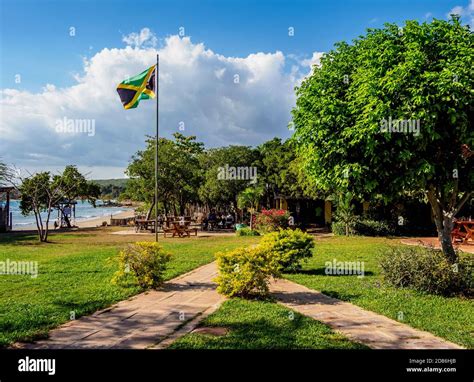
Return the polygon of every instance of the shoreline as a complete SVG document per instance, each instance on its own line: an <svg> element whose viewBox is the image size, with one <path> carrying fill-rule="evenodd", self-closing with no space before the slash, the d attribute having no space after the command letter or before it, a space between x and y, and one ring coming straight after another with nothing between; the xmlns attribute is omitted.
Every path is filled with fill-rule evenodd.
<svg viewBox="0 0 474 382"><path fill-rule="evenodd" d="M120 212L91 218L76 220L75 225L78 228L95 228L102 225L102 222L106 221L109 225L111 216L118 219L122 218L135 217L135 212L134 208L129 210ZM36 224L32 224L19 227L14 226L11 232L28 231L35 230L37 229ZM54 220L49 222L49 229L54 232Z"/></svg>

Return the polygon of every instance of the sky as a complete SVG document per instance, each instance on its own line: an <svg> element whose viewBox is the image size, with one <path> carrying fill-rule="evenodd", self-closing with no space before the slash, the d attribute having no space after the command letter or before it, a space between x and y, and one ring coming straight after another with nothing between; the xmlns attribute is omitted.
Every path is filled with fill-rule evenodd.
<svg viewBox="0 0 474 382"><path fill-rule="evenodd" d="M402 25L405 20L429 21L433 18L446 19L450 13L460 14L464 22L472 27L474 18L474 0L314 0L212 1L74 0L52 1L0 0L0 159L24 172L59 171L69 164L75 164L92 179L121 178L132 155L143 147L147 135L153 135L155 130L155 101L143 101L136 110L124 110L116 91L116 85L126 78L141 72L155 63L157 52L160 56L160 136L169 137L175 132L195 136L209 148L237 144L255 146L276 136L286 138L291 135L288 125L295 102L294 88L309 74L313 64L338 41L349 41L363 34L367 28L381 27L386 21ZM82 122L90 128L72 133L62 127Z"/></svg>

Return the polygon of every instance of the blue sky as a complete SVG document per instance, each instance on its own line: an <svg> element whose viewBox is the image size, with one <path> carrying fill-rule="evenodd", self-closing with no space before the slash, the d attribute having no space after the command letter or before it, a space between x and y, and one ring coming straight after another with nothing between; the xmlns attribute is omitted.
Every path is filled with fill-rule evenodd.
<svg viewBox="0 0 474 382"><path fill-rule="evenodd" d="M308 55L314 51L328 51L336 41L350 40L364 32L366 28L380 26L385 22L401 22L407 19L445 18L446 13L461 2L454 0L361 0L265 1L209 1L132 1L112 0L95 1L83 0L42 1L34 0L2 0L2 66L0 87L17 87L14 81L16 73L22 73L22 86L30 90L37 90L48 82L59 86L70 85L73 81L72 74L82 71L82 57L89 56L105 47L122 47L122 36L147 26L160 38L177 33L182 26L194 42L204 42L210 49L227 56L245 56L253 52L273 52L280 49L284 54ZM295 34L291 39L288 35L288 27L295 27ZM69 27L74 27L77 33L74 37L69 36Z"/></svg>
<svg viewBox="0 0 474 382"><path fill-rule="evenodd" d="M74 0L52 1L0 0L0 66L0 158L9 164L30 171L47 170L58 171L68 164L75 164L93 178L122 177L131 156L144 146L145 136L154 132L154 103L145 101L136 109L124 111L115 89L118 83L154 64L156 53L160 53L160 123L162 136L169 137L175 132L196 136L209 147L239 144L255 146L276 136L286 138L291 135L288 125L295 102L294 88L309 74L313 64L338 41L349 41L364 33L366 29L380 27L386 22L401 23L408 18L426 22L434 18L446 19L451 10L461 15L466 23L473 24L474 0L368 0L220 1ZM85 120L94 124L94 132L61 131L58 124ZM294 36L289 36L289 28L294 28ZM182 26L185 34L179 34Z"/></svg>

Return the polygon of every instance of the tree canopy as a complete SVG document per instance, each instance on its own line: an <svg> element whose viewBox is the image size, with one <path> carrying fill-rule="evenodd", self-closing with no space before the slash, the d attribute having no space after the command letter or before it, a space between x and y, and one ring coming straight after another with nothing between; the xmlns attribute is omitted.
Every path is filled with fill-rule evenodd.
<svg viewBox="0 0 474 382"><path fill-rule="evenodd" d="M402 29L391 23L380 29L369 29L366 35L354 40L353 44L339 43L321 59L321 66L315 66L312 73L297 90L297 104L293 111L295 131L294 140L305 169L317 188L329 192L347 190L360 199L377 198L387 202L401 195L423 196L430 201L444 252L451 260L455 258L450 239L453 217L472 193L474 178L472 160L462 155L461 145L472 147L474 140L472 125L473 109L473 81L474 37L468 27L462 25L456 16L449 21L435 20L430 23L406 22Z"/></svg>

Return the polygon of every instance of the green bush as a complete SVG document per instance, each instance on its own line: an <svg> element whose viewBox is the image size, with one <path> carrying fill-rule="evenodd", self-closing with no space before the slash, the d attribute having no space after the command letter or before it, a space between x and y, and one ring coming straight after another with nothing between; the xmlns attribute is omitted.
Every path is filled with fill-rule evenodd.
<svg viewBox="0 0 474 382"><path fill-rule="evenodd" d="M143 288L156 288L162 285L164 280L163 275L166 268L166 264L171 258L171 254L167 253L155 242L138 242L128 245L124 250L119 252L119 269L115 274L112 280L115 284L123 285L131 283L136 284Z"/></svg>
<svg viewBox="0 0 474 382"><path fill-rule="evenodd" d="M343 222L338 221L334 221L331 225L331 229L334 235L341 236L345 236L346 234L346 224ZM349 224L349 234L353 234L354 232L355 223L351 224Z"/></svg>
<svg viewBox="0 0 474 382"><path fill-rule="evenodd" d="M448 262L442 251L430 248L410 247L394 247L382 257L380 264L384 278L390 285L401 288L409 288L421 291L445 296L462 295L472 296L474 286L473 275L473 258L460 258L458 262L453 265Z"/></svg>
<svg viewBox="0 0 474 382"><path fill-rule="evenodd" d="M395 233L388 223L384 221L380 221L369 219L362 219L358 218L348 224L349 228L349 235L376 236L385 236L394 235ZM332 223L331 227L332 231L335 235L342 236L346 235L346 225L342 222L337 221Z"/></svg>
<svg viewBox="0 0 474 382"><path fill-rule="evenodd" d="M295 271L301 268L301 261L306 259L312 257L312 250L314 247L314 241L312 236L298 229L294 230L289 229L285 230L281 229L277 232L269 233L264 236L259 245L263 248L271 252L272 256L274 256L282 268L287 271Z"/></svg>
<svg viewBox="0 0 474 382"><path fill-rule="evenodd" d="M393 235L394 231L391 228L388 223L384 221L380 221L369 219L361 219L356 222L353 230L355 234L359 235L368 236L384 236Z"/></svg>
<svg viewBox="0 0 474 382"><path fill-rule="evenodd" d="M269 251L259 246L244 248L240 248L230 251L217 253L216 256L219 273L218 277L214 280L218 285L217 291L225 296L232 297L236 296L241 297L260 296L264 296L268 294L268 284L271 276L279 276L279 265L271 255Z"/></svg>
<svg viewBox="0 0 474 382"><path fill-rule="evenodd" d="M258 231L250 229L250 228L245 227L236 231L237 236L260 236L260 234Z"/></svg>

